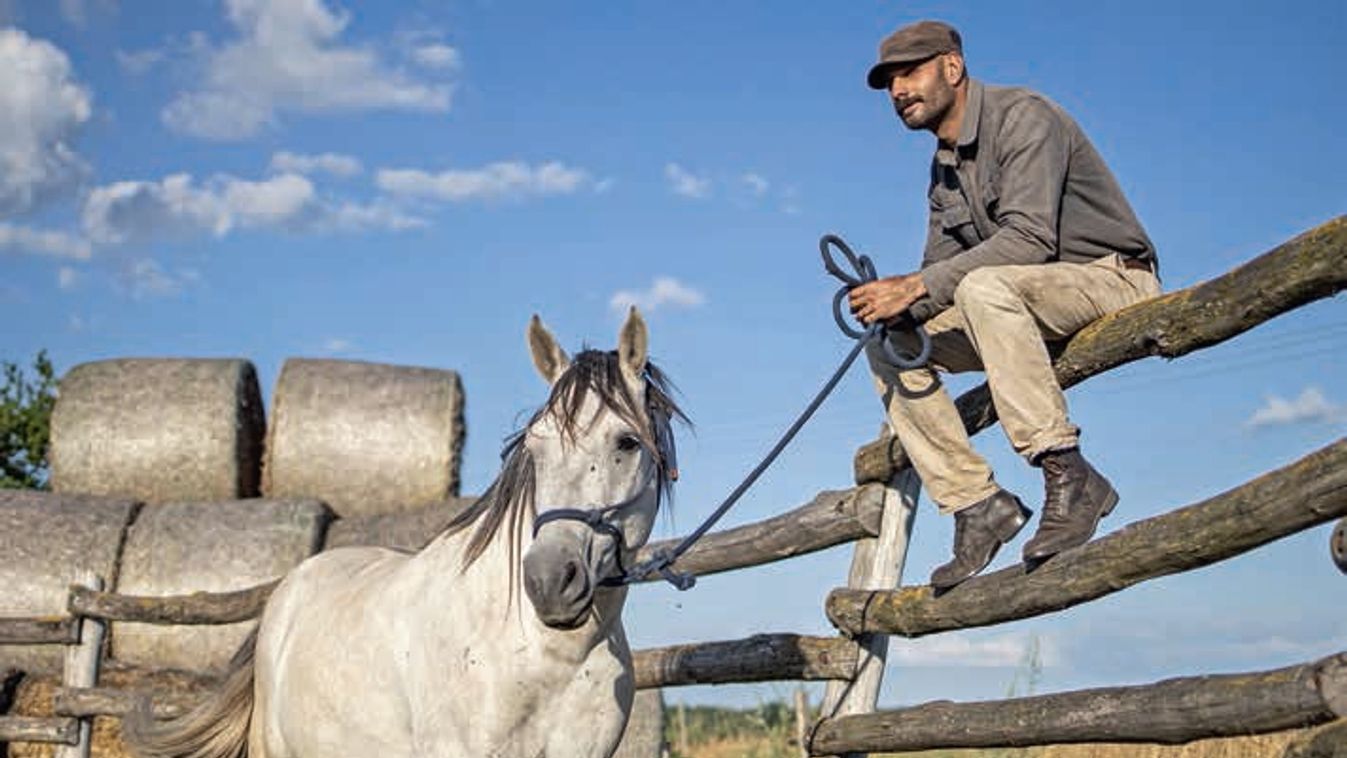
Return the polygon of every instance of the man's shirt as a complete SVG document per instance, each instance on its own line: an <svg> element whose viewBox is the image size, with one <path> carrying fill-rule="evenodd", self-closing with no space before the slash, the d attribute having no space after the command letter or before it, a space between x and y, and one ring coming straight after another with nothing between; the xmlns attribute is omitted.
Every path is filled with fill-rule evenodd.
<svg viewBox="0 0 1347 758"><path fill-rule="evenodd" d="M921 273L929 294L909 310L921 322L952 305L955 288L967 272L982 266L1035 264L1058 261L1085 263L1116 253L1156 263L1156 251L1108 167L1075 121L1059 105L1028 89L991 86L970 79L960 136L954 148L938 147L931 165L930 215Z"/></svg>

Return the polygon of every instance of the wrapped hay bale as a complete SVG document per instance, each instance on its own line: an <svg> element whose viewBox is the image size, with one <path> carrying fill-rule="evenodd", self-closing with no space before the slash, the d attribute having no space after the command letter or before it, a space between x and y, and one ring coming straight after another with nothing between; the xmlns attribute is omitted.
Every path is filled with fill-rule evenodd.
<svg viewBox="0 0 1347 758"><path fill-rule="evenodd" d="M255 369L248 361L224 359L120 359L81 364L71 369L59 383L59 394L51 417L51 484L53 491L134 497L151 503L179 500L221 500L257 496L264 417Z"/></svg>
<svg viewBox="0 0 1347 758"><path fill-rule="evenodd" d="M343 518L416 509L458 494L460 459L464 441L463 394L459 376L452 371L336 360L288 359L284 366L274 392L263 477L263 493L268 497L311 497L321 499Z"/></svg>
<svg viewBox="0 0 1347 758"><path fill-rule="evenodd" d="M418 552L443 531L455 517L473 504L477 498L461 497L446 499L418 509L392 513L338 519L328 529L324 550L347 546L381 546L409 552Z"/></svg>
<svg viewBox="0 0 1347 758"><path fill-rule="evenodd" d="M131 500L14 490L0 490L0 618L67 617L68 588L84 569L102 576L110 586L117 578L119 551L128 525L139 504ZM60 673L64 659L64 646L47 645L39 646L0 646L0 671L11 667L31 672Z"/></svg>
<svg viewBox="0 0 1347 758"><path fill-rule="evenodd" d="M330 512L317 501L281 501L256 499L226 502L182 503L145 506L127 535L116 592L127 595L165 596L242 590L277 579L320 548ZM175 626L117 622L112 627L112 656L123 664L217 674L225 668L236 649L257 623L252 620L219 626Z"/></svg>

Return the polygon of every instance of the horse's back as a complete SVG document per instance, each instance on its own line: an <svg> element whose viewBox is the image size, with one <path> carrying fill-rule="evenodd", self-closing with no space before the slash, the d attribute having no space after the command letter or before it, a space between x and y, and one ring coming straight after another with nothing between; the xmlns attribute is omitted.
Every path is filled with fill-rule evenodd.
<svg viewBox="0 0 1347 758"><path fill-rule="evenodd" d="M283 758L290 755L397 754L398 729L387 726L406 722L405 705L391 693L400 692L396 662L400 640L390 636L392 609L397 605L398 575L410 555L378 547L350 547L324 552L304 562L284 579L270 600L261 621L257 645L253 744L261 746L267 758Z"/></svg>

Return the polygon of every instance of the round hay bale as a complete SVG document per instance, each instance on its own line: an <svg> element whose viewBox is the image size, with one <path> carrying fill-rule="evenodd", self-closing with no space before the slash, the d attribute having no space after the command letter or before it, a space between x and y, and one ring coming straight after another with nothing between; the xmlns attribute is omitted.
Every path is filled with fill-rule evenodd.
<svg viewBox="0 0 1347 758"><path fill-rule="evenodd" d="M288 359L284 365L274 393L263 474L263 494L268 497L312 497L326 502L343 518L415 509L458 494L460 461L464 440L464 398L459 376L451 371L336 360Z"/></svg>
<svg viewBox="0 0 1347 758"><path fill-rule="evenodd" d="M637 690L629 720L618 749L612 758L660 758L664 753L664 707L661 689Z"/></svg>
<svg viewBox="0 0 1347 758"><path fill-rule="evenodd" d="M102 576L110 587L117 579L119 554L126 530L139 504L131 500L0 489L0 618L67 617L68 588L83 570L90 570ZM64 647L53 645L35 646L0 646L0 671L11 667L31 672L60 672L64 659Z"/></svg>
<svg viewBox="0 0 1347 758"><path fill-rule="evenodd" d="M71 369L61 381L51 420L51 484L53 491L132 497L151 502L182 500L224 500L258 495L261 447L265 421L255 369L249 361L226 359L120 359L81 364Z"/></svg>
<svg viewBox="0 0 1347 758"><path fill-rule="evenodd" d="M220 592L240 590L277 579L320 548L330 513L317 501L280 501L255 499L226 502L147 505L128 531L117 589L120 594L155 596L181 595L199 591ZM223 672L233 654L257 622L249 621L217 626L179 626L116 622L112 629L112 656L122 664L208 673Z"/></svg>
<svg viewBox="0 0 1347 758"><path fill-rule="evenodd" d="M347 546L381 546L409 552L418 552L445 529L453 518L473 504L477 498L462 497L443 500L421 508L402 512L338 519L328 528L324 550Z"/></svg>

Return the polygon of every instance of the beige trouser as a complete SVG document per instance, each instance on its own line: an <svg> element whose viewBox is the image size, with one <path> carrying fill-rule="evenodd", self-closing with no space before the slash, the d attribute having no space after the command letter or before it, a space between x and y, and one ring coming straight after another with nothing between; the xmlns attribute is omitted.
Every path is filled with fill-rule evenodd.
<svg viewBox="0 0 1347 758"><path fill-rule="evenodd" d="M1062 340L1105 314L1160 294L1159 280L1150 271L1124 268L1116 254L1088 264L1062 263L978 268L966 275L955 290L954 305L924 324L932 343L929 367L901 371L887 364L877 343L872 342L866 352L892 429L941 513L952 513L978 502L998 490L989 464L973 448L959 414L937 373L985 370L998 417L1014 450L1032 462L1044 452L1076 447L1079 431L1068 419L1065 397L1057 382L1045 340ZM915 352L915 337L901 331L890 338L901 351Z"/></svg>

